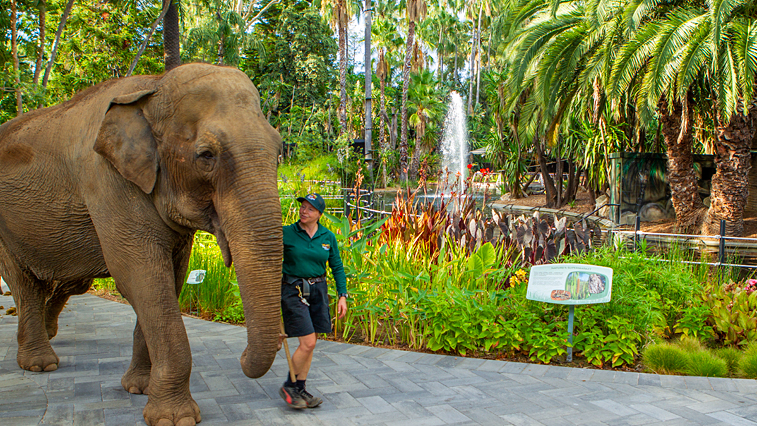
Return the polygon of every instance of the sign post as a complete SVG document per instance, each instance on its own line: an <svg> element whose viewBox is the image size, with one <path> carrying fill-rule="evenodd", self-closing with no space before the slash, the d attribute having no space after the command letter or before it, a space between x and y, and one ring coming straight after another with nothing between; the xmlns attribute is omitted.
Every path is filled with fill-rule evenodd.
<svg viewBox="0 0 757 426"><path fill-rule="evenodd" d="M206 275L206 270L193 270L189 272L186 283L189 285L197 285L203 282ZM190 304L189 308L190 314L192 311L192 299L195 297L194 290L192 290L189 297L190 299Z"/></svg>
<svg viewBox="0 0 757 426"><path fill-rule="evenodd" d="M613 269L599 266L580 264L550 264L533 266L530 272L526 298L530 300L539 301L548 303L569 305L568 331L569 335L566 362L572 362L573 325L574 321L574 305L606 303L611 300L611 293Z"/></svg>

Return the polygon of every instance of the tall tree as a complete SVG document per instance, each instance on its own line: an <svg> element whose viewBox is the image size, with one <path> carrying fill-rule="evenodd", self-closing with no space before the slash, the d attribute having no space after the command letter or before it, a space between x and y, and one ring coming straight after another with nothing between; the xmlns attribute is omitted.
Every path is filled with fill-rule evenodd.
<svg viewBox="0 0 757 426"><path fill-rule="evenodd" d="M20 66L18 52L18 15L17 0L10 0L11 8L10 12L11 14L10 20L11 26L11 48L13 61L15 86L16 100L17 116L23 115L23 102L20 75Z"/></svg>
<svg viewBox="0 0 757 426"><path fill-rule="evenodd" d="M408 30L406 46L406 50L402 76L403 80L402 92L401 119L400 161L400 181L407 182L408 177L408 92L410 80L410 69L411 71L414 43L415 29L417 21L425 18L427 11L425 0L407 0L406 10L406 14L408 21Z"/></svg>
<svg viewBox="0 0 757 426"><path fill-rule="evenodd" d="M180 33L178 7L179 7L179 0L162 0L164 10L168 3L168 8L163 20L163 34L164 56L165 71L167 72L181 65L180 46Z"/></svg>
<svg viewBox="0 0 757 426"><path fill-rule="evenodd" d="M690 127L689 111L692 101L704 105L714 98L714 115L716 130L716 173L712 180L711 206L705 211L699 202L688 159L691 155L690 144L668 146L671 186L678 225L686 229L701 227L702 233L717 234L720 220L725 220L728 235L739 235L743 234L743 213L748 192L748 174L750 167L750 150L755 131L757 108L753 107L755 77L757 73L757 20L749 10L750 3L745 0L708 0L703 4L685 4L669 13L648 21L622 49L614 68L614 79L622 90L637 76L642 76L639 92L639 110L652 110L662 99L661 118L666 141L676 135L679 144L686 140ZM691 96L696 93L700 94L692 100ZM678 180L679 171L684 178Z"/></svg>
<svg viewBox="0 0 757 426"><path fill-rule="evenodd" d="M348 23L355 9L350 0L321 0L321 9L323 13L329 17L330 25L338 32L339 70L340 98L340 104L338 110L338 114L340 125L340 134L347 134L347 123L347 41Z"/></svg>
<svg viewBox="0 0 757 426"><path fill-rule="evenodd" d="M54 39L49 59L43 77L42 86L43 92L46 89L51 71L56 59L58 51L61 36L65 27L73 5L74 0L68 0L64 11L60 19L59 24Z"/></svg>

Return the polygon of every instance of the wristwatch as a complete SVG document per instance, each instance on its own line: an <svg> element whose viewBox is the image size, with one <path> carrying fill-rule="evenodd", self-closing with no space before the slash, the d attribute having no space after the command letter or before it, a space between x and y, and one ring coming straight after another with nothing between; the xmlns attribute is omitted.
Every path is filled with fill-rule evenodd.
<svg viewBox="0 0 757 426"><path fill-rule="evenodd" d="M349 297L349 294L347 293L339 293L338 296L338 298L344 297L347 298Z"/></svg>

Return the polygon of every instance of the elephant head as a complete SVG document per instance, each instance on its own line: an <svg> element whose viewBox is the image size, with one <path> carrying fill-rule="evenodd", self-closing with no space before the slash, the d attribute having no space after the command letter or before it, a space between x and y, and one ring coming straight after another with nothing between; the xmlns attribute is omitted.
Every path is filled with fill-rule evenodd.
<svg viewBox="0 0 757 426"><path fill-rule="evenodd" d="M93 149L110 162L117 172L151 198L161 219L174 231L181 233L203 230L215 234L227 268L234 262L247 324L248 345L241 357L242 368L246 376L261 377L272 365L278 343L282 246L281 212L276 181L277 157L281 150L281 137L263 117L258 92L248 77L238 70L201 64L189 64L177 68L160 77L150 77L145 89L117 95L109 103Z"/></svg>

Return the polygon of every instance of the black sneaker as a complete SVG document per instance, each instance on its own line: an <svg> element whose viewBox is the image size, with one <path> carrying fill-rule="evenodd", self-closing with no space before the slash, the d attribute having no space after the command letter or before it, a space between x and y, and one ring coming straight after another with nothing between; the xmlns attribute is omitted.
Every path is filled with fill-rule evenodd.
<svg viewBox="0 0 757 426"><path fill-rule="evenodd" d="M295 387L282 386L279 390L279 394L282 399L291 407L297 409L303 409L309 406L307 402L303 398Z"/></svg>
<svg viewBox="0 0 757 426"><path fill-rule="evenodd" d="M306 391L307 390L303 388L298 390L301 397L306 403L308 408L314 408L320 405L323 401L321 398L313 396L313 395Z"/></svg>

